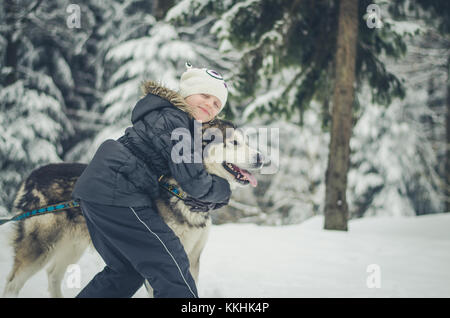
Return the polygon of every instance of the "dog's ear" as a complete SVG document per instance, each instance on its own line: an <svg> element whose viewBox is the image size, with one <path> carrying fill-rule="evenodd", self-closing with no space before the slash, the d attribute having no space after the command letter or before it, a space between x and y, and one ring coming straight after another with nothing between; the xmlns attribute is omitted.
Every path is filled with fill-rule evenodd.
<svg viewBox="0 0 450 318"><path fill-rule="evenodd" d="M215 119L212 120L208 122L202 124L202 127L203 133L206 129L211 128L217 128L223 130L227 129L225 128L230 128L237 129L237 126L232 122L227 120L215 118Z"/></svg>
<svg viewBox="0 0 450 318"><path fill-rule="evenodd" d="M217 126L213 126L205 129L202 134L202 145L203 149L209 144L218 142L223 143L224 136L224 132L218 127Z"/></svg>
<svg viewBox="0 0 450 318"><path fill-rule="evenodd" d="M219 123L220 124L218 119L216 118L204 123L202 123L202 128L203 132L207 129L213 127L218 127Z"/></svg>
<svg viewBox="0 0 450 318"><path fill-rule="evenodd" d="M226 127L237 129L237 126L232 122L228 120L222 119L217 119L219 122L221 126Z"/></svg>
<svg viewBox="0 0 450 318"><path fill-rule="evenodd" d="M237 129L237 126L233 123L230 121L216 118L208 122L203 123L202 126L202 136L205 136L206 131L211 128L220 130L222 134L222 138L225 139L226 137L226 129L229 128ZM202 144L203 150L209 143L213 142L209 138L205 138L208 140L206 140L202 138Z"/></svg>

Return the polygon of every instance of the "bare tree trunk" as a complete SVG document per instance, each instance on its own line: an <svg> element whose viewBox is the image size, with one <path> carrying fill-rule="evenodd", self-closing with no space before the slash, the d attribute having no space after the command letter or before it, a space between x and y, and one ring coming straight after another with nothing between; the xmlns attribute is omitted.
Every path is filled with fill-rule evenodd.
<svg viewBox="0 0 450 318"><path fill-rule="evenodd" d="M445 187L445 211L450 213L450 54L447 61L447 98L446 102L447 106L446 121L446 164L445 169L446 181L444 185Z"/></svg>
<svg viewBox="0 0 450 318"><path fill-rule="evenodd" d="M330 143L327 172L326 173L325 220L324 229L347 231L348 209L346 198L347 180L347 175L349 166L350 140L352 132L352 106L354 102L355 63L356 59L356 46L358 34L358 0L340 0L339 15L336 60L335 85L333 94L332 107L331 139Z"/></svg>
<svg viewBox="0 0 450 318"><path fill-rule="evenodd" d="M162 20L171 7L174 5L174 0L154 0L152 9L153 15L157 20Z"/></svg>

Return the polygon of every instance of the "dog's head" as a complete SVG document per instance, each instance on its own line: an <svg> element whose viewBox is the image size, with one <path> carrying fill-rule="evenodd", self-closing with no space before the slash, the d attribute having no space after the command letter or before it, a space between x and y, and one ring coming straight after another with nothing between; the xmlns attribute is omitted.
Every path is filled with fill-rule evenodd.
<svg viewBox="0 0 450 318"><path fill-rule="evenodd" d="M216 175L225 179L229 182L231 190L239 186L257 185L256 179L250 171L255 172L260 169L266 164L270 164L270 161L264 162L264 158L258 150L251 147L247 141L243 132L232 123L228 121L216 119L202 124L202 137L203 162L208 173ZM161 200L156 201L160 214L167 220L172 223L174 215L178 222L186 223L196 228L205 226L210 216L210 212L191 212L190 208L181 200L167 194L167 201ZM170 178L168 182L175 185L177 184L176 179Z"/></svg>
<svg viewBox="0 0 450 318"><path fill-rule="evenodd" d="M229 181L231 187L244 186L251 185L256 188L257 182L255 176L249 171L256 172L264 166L264 158L260 152L250 146L244 133L231 122L224 120L215 119L202 125L203 138L202 143L204 156L203 160L206 170L211 174L217 175Z"/></svg>

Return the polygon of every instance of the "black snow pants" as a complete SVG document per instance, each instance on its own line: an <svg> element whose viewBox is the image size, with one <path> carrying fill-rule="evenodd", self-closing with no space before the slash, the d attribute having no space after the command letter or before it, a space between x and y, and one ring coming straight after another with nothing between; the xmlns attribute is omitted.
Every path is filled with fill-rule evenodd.
<svg viewBox="0 0 450 318"><path fill-rule="evenodd" d="M154 297L187 298L198 297L195 282L189 270L189 262L188 257L179 239L159 215L154 205L149 207L122 207L106 205L80 200L80 204L94 246L106 264L105 268L92 279L76 297L83 298L107 298L132 297L147 278L154 291Z"/></svg>

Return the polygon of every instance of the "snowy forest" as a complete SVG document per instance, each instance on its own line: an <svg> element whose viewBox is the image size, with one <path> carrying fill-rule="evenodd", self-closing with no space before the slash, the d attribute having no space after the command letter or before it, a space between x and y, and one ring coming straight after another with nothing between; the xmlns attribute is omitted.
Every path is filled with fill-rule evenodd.
<svg viewBox="0 0 450 318"><path fill-rule="evenodd" d="M59 214L51 213L5 224L1 223L19 213L17 194L34 208L46 198L29 182L26 197L20 187L35 170L51 163L89 163L105 140L120 138L131 124L132 111L142 96L141 83L152 80L178 92L180 79L188 64L223 74L229 97L219 117L249 131L270 130L259 151L272 163L271 169L254 173L258 185L234 189L228 204L210 212L201 225L192 227L186 215L177 216L182 240L200 297L450 297L450 101L450 2L437 0L135 0L5 0L0 2L0 251L0 289L5 297L75 297L110 265L91 242L84 217L76 206ZM126 297L154 296L147 286L141 285ZM153 278L140 273L142 280ZM142 249L136 254L148 256Z"/></svg>
<svg viewBox="0 0 450 318"><path fill-rule="evenodd" d="M131 112L141 93L139 87L143 80L157 80L176 90L186 62L221 72L229 85L230 96L222 115L240 127L263 127L279 129L279 140L266 149L267 156L276 153L277 173L256 175L259 185L234 192L229 204L212 215L214 223L255 223L261 225L283 225L300 223L314 216L324 215L344 230L346 220L376 216L416 216L450 211L449 191L450 171L450 50L450 4L446 1L418 0L378 1L216 0L115 0L109 1L87 0L76 3L52 0L7 0L0 3L0 216L11 216L14 197L21 182L35 169L48 163L69 162L88 163L101 143L108 138L117 139L130 124Z"/></svg>

